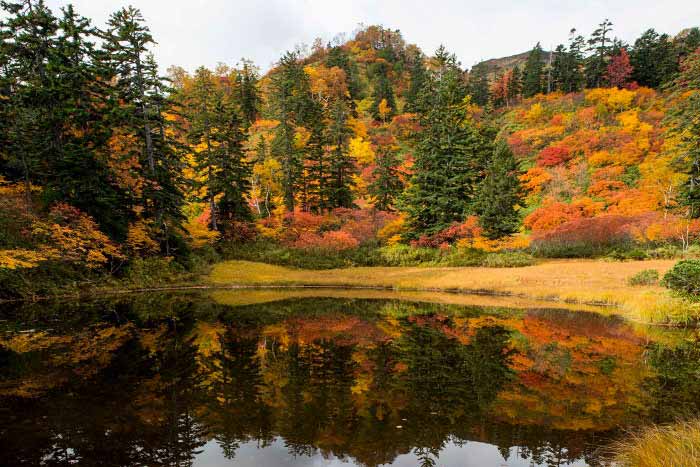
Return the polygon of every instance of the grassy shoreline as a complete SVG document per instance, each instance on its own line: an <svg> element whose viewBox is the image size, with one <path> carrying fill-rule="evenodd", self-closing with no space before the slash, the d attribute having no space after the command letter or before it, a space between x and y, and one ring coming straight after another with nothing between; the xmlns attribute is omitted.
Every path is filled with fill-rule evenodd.
<svg viewBox="0 0 700 467"><path fill-rule="evenodd" d="M695 323L700 316L699 307L673 295L670 291L658 286L630 286L626 281L633 275L643 270L654 269L663 275L675 262L671 260L660 260L625 262L611 262L592 260L551 260L520 268L500 269L480 267L365 267L323 270L303 270L261 263L233 260L215 264L205 282L214 285L274 285L297 286L378 287L396 290L473 293L511 296L536 300L594 305L610 305L618 308L624 316L632 320L656 324L686 325Z"/></svg>

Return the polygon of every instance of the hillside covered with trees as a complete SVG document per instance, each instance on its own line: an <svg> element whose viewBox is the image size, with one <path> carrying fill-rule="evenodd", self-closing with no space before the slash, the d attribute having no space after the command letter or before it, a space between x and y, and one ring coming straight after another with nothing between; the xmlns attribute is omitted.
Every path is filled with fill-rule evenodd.
<svg viewBox="0 0 700 467"><path fill-rule="evenodd" d="M0 296L9 298L116 277L143 284L163 269L175 274L194 270L221 257L256 259L300 266L440 264L472 266L508 253L521 265L535 255L560 257L608 255L618 258L671 257L692 247L700 232L700 31L696 27L671 36L650 29L629 45L615 38L614 24L607 20L585 37L574 30L554 51L546 52L536 43L525 60L497 61L465 69L445 45L432 53L407 42L399 31L379 26L362 27L347 38L282 53L274 68L264 73L251 61L189 71L172 66L163 77L151 53L156 43L139 11L130 7L117 10L104 25L94 25L71 7L52 13L41 0L3 1L4 19L0 23L0 275L4 286ZM514 51L529 47L514 42Z"/></svg>

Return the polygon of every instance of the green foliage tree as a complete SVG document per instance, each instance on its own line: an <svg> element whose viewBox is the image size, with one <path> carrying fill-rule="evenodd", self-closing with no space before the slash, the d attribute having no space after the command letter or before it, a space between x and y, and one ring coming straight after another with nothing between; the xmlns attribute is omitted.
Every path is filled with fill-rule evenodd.
<svg viewBox="0 0 700 467"><path fill-rule="evenodd" d="M349 139L352 135L352 131L348 124L350 113L349 107L343 99L338 99L330 105L329 114L329 122L327 128L327 139L330 148L329 167L330 176L327 189L328 193L327 199L329 207L334 208L341 207L350 208L353 204L352 186L353 182L351 177L354 166L348 152L348 145Z"/></svg>
<svg viewBox="0 0 700 467"><path fill-rule="evenodd" d="M404 189L404 185L402 181L398 167L400 162L398 156L395 146L395 139L388 131L375 136L375 146L376 164L372 173L373 180L368 187L368 191L372 200L373 205L376 209L386 211L393 211L397 200Z"/></svg>
<svg viewBox="0 0 700 467"><path fill-rule="evenodd" d="M199 183L206 188L205 199L209 205L211 214L210 218L211 228L225 231L231 222L251 220L251 215L245 195L250 190L250 166L246 163L243 146L246 136L243 122L234 90L225 88L209 69L201 67L196 71L193 81L192 90L184 100L185 111L189 122L188 140L194 149L197 168L203 176Z"/></svg>
<svg viewBox="0 0 700 467"><path fill-rule="evenodd" d="M421 54L417 54L413 59L410 72L410 84L405 96L406 102L404 111L409 112L417 112L420 93L424 85L426 77L426 69L423 61L423 57Z"/></svg>
<svg viewBox="0 0 700 467"><path fill-rule="evenodd" d="M412 180L401 201L402 209L406 212L413 235L438 232L454 222L463 220L471 211L471 206L475 192L490 145L483 137L468 113L467 91L454 57L450 56L446 61L429 74L421 96L421 108L425 109L420 115L421 132L416 143Z"/></svg>
<svg viewBox="0 0 700 467"><path fill-rule="evenodd" d="M512 103L516 102L522 93L522 73L519 67L516 66L512 71L511 77L508 83L506 92L507 92L508 101Z"/></svg>
<svg viewBox="0 0 700 467"><path fill-rule="evenodd" d="M544 65L543 56L544 54L539 42L538 42L529 54L524 70L523 77L523 97L531 97L539 93L543 92L543 79Z"/></svg>
<svg viewBox="0 0 700 467"><path fill-rule="evenodd" d="M613 23L606 18L591 35L588 41L589 51L593 53L587 58L585 71L587 87L601 87L604 83L606 67L608 58L611 54L613 41L611 35Z"/></svg>
<svg viewBox="0 0 700 467"><path fill-rule="evenodd" d="M516 207L522 202L523 193L519 178L519 172L516 161L508 145L505 140L500 140L496 144L492 158L487 165L485 177L480 184L478 193L475 202L475 209L479 217L480 224L484 229L485 235L489 238L494 239L513 234L518 230L520 223L520 217Z"/></svg>
<svg viewBox="0 0 700 467"><path fill-rule="evenodd" d="M700 217L700 118L697 117L700 113L700 49L693 54L687 57L681 65L681 72L671 86L677 104L669 113L666 118L670 135L677 137L680 145L679 155L676 161L678 168L688 176L681 194L681 204L687 208L689 217L694 218Z"/></svg>
<svg viewBox="0 0 700 467"><path fill-rule="evenodd" d="M375 76L373 88L371 112L373 117L377 120L384 118L386 118L380 114L380 104L385 101L390 113L385 117L392 117L396 111L396 106L393 88L389 76L389 65L385 62L379 62L373 67Z"/></svg>
<svg viewBox="0 0 700 467"><path fill-rule="evenodd" d="M554 59L552 67L552 80L554 85L554 89L564 92L575 92L582 89L584 82L584 78L582 70L583 64L583 54L584 38L580 35L576 35L576 30L572 29L570 35L568 50L564 45L559 45L555 51Z"/></svg>
<svg viewBox="0 0 700 467"><path fill-rule="evenodd" d="M141 167L141 176L147 181L137 202L143 211L140 215L145 218L154 220L161 234L161 241L167 253L170 249L170 239L179 228L183 219L181 208L184 201L181 179L181 148L174 138L174 133L168 130L173 124L164 117L173 103L165 97L170 91L163 78L159 76L157 66L148 48L155 43L140 11L132 7L120 9L109 17L107 30L103 34L102 60L109 76L114 79L111 98L120 103L110 117L112 125L123 129L129 134L137 136L142 150L137 156Z"/></svg>
<svg viewBox="0 0 700 467"><path fill-rule="evenodd" d="M236 73L236 78L239 96L238 97L241 113L244 119L245 124L249 127L257 119L261 103L261 97L257 85L259 78L259 72L256 66L249 60L243 59L241 68Z"/></svg>
<svg viewBox="0 0 700 467"><path fill-rule="evenodd" d="M483 107L488 103L490 95L489 94L489 84L487 70L484 65L478 64L472 68L469 74L468 87L468 92L473 102L478 105Z"/></svg>
<svg viewBox="0 0 700 467"><path fill-rule="evenodd" d="M635 42L630 54L630 62L634 70L632 75L632 79L641 85L656 88L672 79L673 75L678 71L678 55L673 43L668 35L664 34L659 35L654 29L649 29L642 34Z"/></svg>
<svg viewBox="0 0 700 467"><path fill-rule="evenodd" d="M280 122L276 129L271 148L271 154L279 160L282 167L283 175L282 181L285 206L288 211L293 211L295 206L295 195L298 188L302 170L302 163L300 151L295 147L295 128L300 118L304 113L303 105L300 105L297 89L300 82L308 81L296 54L288 51L279 61L276 72L271 76L271 99L272 115Z"/></svg>

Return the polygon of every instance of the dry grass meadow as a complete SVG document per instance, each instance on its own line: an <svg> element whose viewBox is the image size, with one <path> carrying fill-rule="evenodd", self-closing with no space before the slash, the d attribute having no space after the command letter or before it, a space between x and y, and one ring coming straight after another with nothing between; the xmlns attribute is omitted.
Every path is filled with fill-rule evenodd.
<svg viewBox="0 0 700 467"><path fill-rule="evenodd" d="M627 282L631 276L643 270L655 268L662 276L675 262L671 260L659 260L624 262L611 262L595 260L548 260L536 265L518 268L448 267L441 268L413 267L364 267L328 270L304 270L244 261L228 261L215 265L207 281L218 286L245 285L268 286L272 285L297 286L375 287L403 291L440 291L504 295L533 300L588 305L613 305L630 319L661 324L686 322L699 314L697 306L673 296L661 286L630 286Z"/></svg>

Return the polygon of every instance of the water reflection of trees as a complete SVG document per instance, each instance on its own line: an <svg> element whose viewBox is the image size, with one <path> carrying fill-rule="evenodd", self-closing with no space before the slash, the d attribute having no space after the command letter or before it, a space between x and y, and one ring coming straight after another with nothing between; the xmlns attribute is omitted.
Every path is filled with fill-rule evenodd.
<svg viewBox="0 0 700 467"><path fill-rule="evenodd" d="M612 367L642 365L610 349L607 339L634 355L642 350L638 337L622 322L538 313L516 316L501 311L487 316L482 310L432 305L420 306L392 302L333 300L303 300L231 309L201 300L171 300L163 307L171 318L154 317L153 308L160 305L152 299L148 305L110 304L109 312L95 313L95 325L75 333L34 333L31 338L0 341L0 404L8 409L0 411L0 448L19 464L65 465L77 462L105 465L189 465L205 443L214 439L231 459L241 444L254 440L264 448L280 436L292 455L331 454L367 465L389 463L401 454L413 452L424 465L434 465L447 442L484 441L498 446L504 458L511 455L510 446L519 446L517 455L549 466L583 457L595 464L595 437L606 436L609 426L574 431L554 428L545 421L542 407L527 407L525 396L549 401L552 386L597 376L585 372L610 372ZM614 400L596 416L616 415L628 400ZM567 355L565 365L553 360L550 339ZM656 379L641 371L646 393L654 393ZM674 382L682 395L695 395L685 379ZM677 370L659 367L666 386ZM506 403L522 414L522 422L507 416ZM596 351L594 362L583 361L581 353ZM535 372L539 378L534 386L526 386L530 379ZM200 320L202 314L219 319ZM612 366L599 364L612 358Z"/></svg>

